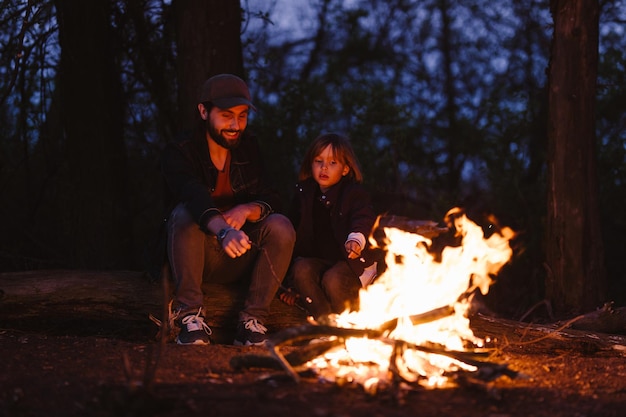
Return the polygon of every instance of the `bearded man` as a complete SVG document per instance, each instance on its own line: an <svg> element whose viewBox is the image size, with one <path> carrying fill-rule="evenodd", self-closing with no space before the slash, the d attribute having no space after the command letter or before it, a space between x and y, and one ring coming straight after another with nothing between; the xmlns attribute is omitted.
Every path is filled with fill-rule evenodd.
<svg viewBox="0 0 626 417"><path fill-rule="evenodd" d="M242 79L232 74L221 74L210 78L202 86L197 106L199 114L198 126L192 135L167 144L162 155L162 172L166 183L168 207L172 207L167 218L167 257L174 286L173 310L180 330L176 342L185 345L210 343L212 331L205 321L206 314L211 312L204 305L203 282L227 283L247 279L248 289L243 308L239 313L239 318L234 345L263 345L267 338L266 321L269 315L270 305L282 282L289 266L295 241L295 231L289 220L280 213L280 197L267 180L259 145L253 136L246 134L249 112L255 110L248 87Z"/></svg>

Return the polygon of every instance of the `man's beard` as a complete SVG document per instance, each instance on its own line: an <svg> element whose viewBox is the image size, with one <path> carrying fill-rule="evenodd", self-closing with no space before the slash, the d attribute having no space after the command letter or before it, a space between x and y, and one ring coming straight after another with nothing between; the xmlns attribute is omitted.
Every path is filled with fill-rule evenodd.
<svg viewBox="0 0 626 417"><path fill-rule="evenodd" d="M206 120L206 129L212 139L219 145L227 149L234 149L238 147L240 142L241 136L241 131L239 136L234 140L230 139L226 139L217 129L215 129L210 120Z"/></svg>

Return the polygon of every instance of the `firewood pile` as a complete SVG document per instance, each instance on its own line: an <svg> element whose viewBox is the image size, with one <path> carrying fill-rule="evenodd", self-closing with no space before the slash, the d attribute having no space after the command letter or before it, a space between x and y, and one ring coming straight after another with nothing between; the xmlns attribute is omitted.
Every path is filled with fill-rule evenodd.
<svg viewBox="0 0 626 417"><path fill-rule="evenodd" d="M451 371L447 371L443 373L449 384L483 384L504 376L514 379L519 376L518 372L509 368L507 364L496 363L489 360L491 350L477 347L460 350L450 350L444 346L433 343L418 344L388 336L398 325L398 318L386 322L376 328L349 328L337 326L334 322L331 315L320 322L311 320L306 324L285 329L271 336L266 344L268 354L248 353L233 357L230 365L236 370L259 368L283 370L296 382L308 377L321 378L341 384L355 381L330 374L325 370L318 373L311 371L311 361L337 349L345 348L346 341L353 338L363 338L377 341L391 347L385 378L371 378L362 385L366 391L373 394L384 388L397 389L401 386L409 388L424 387L428 385L427 376L421 374L404 361L406 351L426 355L443 356L462 364ZM454 314L454 306L445 306L430 311L408 317L413 325L419 325L440 319ZM285 354L282 349L287 346L301 346ZM376 366L370 363L362 366ZM344 365L350 368L352 363Z"/></svg>

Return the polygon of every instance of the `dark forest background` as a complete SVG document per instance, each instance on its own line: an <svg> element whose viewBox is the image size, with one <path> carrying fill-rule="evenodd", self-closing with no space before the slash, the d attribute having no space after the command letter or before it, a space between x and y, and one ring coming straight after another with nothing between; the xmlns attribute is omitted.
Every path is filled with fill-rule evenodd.
<svg viewBox="0 0 626 417"><path fill-rule="evenodd" d="M561 311L587 309L604 301L626 304L626 186L626 5L623 1L473 0L407 0L311 1L284 20L285 11L269 1L109 1L103 0L1 1L0 15L0 272L40 269L146 269L146 257L163 215L159 154L164 144L194 121L196 89L205 78L219 72L235 72L248 81L257 109L248 128L259 136L270 173L287 202L306 146L321 132L342 131L351 137L379 212L441 222L448 209L459 205L487 230L497 221L517 231L514 258L498 277L485 301L492 310L518 318L553 294L546 283L554 280L550 249L554 232L554 177L563 178L560 186L598 209L597 235L580 228L579 257L583 265L599 256L603 267L581 271L583 281L602 290L587 304L560 303ZM591 86L593 97L583 99L584 111L570 113L569 133L562 134L555 116L566 103L578 100L576 92L554 100L559 81ZM580 44L555 42L559 13L566 13L570 5L582 24L566 34L580 40ZM574 207L559 219L562 228L595 219L595 212ZM592 122L593 132L575 132L579 118ZM576 78L576 71L592 68L591 79ZM565 60L554 60L560 50L572 52ZM579 145L578 136L591 144L591 149Z"/></svg>

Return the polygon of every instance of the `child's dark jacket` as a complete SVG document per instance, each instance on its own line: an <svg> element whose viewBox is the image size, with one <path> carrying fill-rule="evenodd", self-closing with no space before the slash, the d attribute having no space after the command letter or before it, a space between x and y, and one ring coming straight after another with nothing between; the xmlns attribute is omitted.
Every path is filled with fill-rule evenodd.
<svg viewBox="0 0 626 417"><path fill-rule="evenodd" d="M344 254L344 258L350 265L357 277L361 275L364 268L370 266L373 262L378 261L380 266L382 260L380 252L371 250L368 239L377 218L368 192L363 186L344 177L339 183L334 186L325 194L327 203L330 207L330 212L332 228L336 242L340 246L339 251ZM315 252L313 246L314 227L313 222L313 207L319 186L311 177L297 184L288 215L296 230L296 241L294 251L294 257L312 257ZM366 246L359 257L355 259L348 259L344 244L350 232L359 232L363 234L366 240Z"/></svg>

